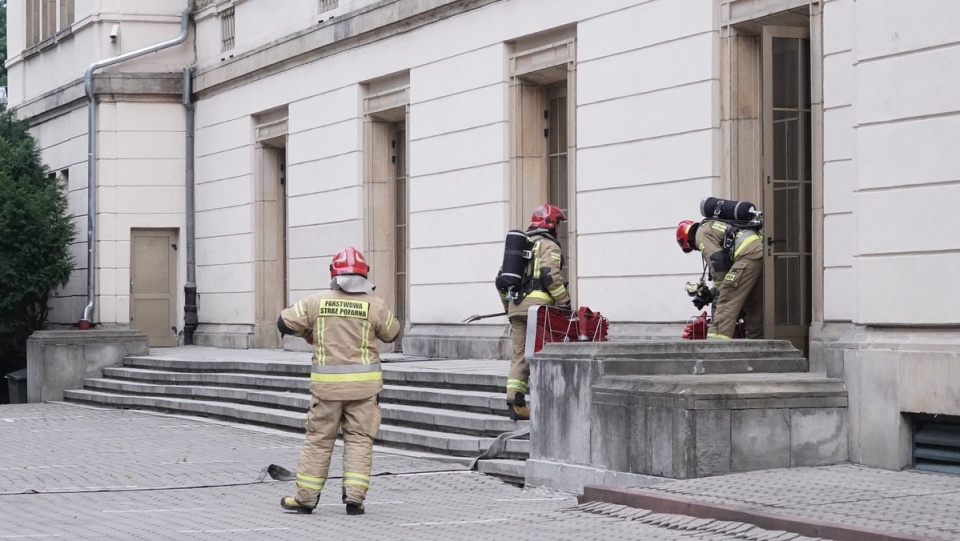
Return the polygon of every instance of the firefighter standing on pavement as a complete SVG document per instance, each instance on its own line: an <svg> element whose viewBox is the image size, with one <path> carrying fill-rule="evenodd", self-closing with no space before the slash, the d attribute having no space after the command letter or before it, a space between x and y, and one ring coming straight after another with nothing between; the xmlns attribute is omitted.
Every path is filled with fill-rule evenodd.
<svg viewBox="0 0 960 541"><path fill-rule="evenodd" d="M372 446L382 418L376 397L383 387L377 340L392 342L400 332L399 322L382 300L371 294L375 286L367 280L368 266L362 254L351 246L335 254L331 266L331 290L313 294L281 312L277 327L281 333L302 337L314 346L310 387L311 397L306 423L306 439L301 451L296 481L298 489L295 495L282 498L281 505L284 509L301 513L311 513L316 506L327 477L338 428L342 429L344 445L343 460L342 500L349 515L363 514L372 466Z"/></svg>
<svg viewBox="0 0 960 541"><path fill-rule="evenodd" d="M717 288L716 308L708 329L707 339L728 339L733 337L738 318L743 310L747 338L759 339L763 337L762 287L760 287L762 272L762 240L755 229L741 228L718 219L707 219L699 223L689 220L680 221L677 228L676 239L685 254L695 250L700 251L705 264L709 268L713 281Z"/></svg>
<svg viewBox="0 0 960 541"><path fill-rule="evenodd" d="M526 233L532 245L530 261L527 265L527 280L521 293L519 302L509 302L501 291L501 298L509 319L513 357L511 362L506 391L512 419L529 419L530 413L526 398L529 393L529 367L525 359L525 345L527 325L527 314L529 307L536 305L548 305L570 310L571 300L561 275L564 264L556 228L567 219L562 210L555 206L547 204L539 207L533 212L530 225Z"/></svg>

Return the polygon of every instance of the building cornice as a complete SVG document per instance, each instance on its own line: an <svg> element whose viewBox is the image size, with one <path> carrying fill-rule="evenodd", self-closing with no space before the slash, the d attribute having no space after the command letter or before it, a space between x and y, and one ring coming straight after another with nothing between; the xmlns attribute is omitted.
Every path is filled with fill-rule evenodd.
<svg viewBox="0 0 960 541"><path fill-rule="evenodd" d="M182 100L183 73L129 73L119 72L101 74L94 77L94 93L98 102L129 101L169 101L178 102ZM27 120L30 125L36 125L85 106L87 101L83 86L83 79L80 78L12 108L18 118Z"/></svg>
<svg viewBox="0 0 960 541"><path fill-rule="evenodd" d="M198 67L194 80L194 92L201 99L338 53L411 31L436 22L504 0L386 0L334 18L223 61L215 66Z"/></svg>

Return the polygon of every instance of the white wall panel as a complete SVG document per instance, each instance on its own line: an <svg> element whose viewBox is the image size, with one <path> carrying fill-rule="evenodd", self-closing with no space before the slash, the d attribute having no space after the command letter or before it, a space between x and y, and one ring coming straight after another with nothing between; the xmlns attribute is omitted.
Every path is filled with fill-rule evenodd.
<svg viewBox="0 0 960 541"><path fill-rule="evenodd" d="M824 291L823 295L824 303L824 321L852 321L854 316L854 296L856 289L853 278L854 274L851 267L824 268Z"/></svg>
<svg viewBox="0 0 960 541"><path fill-rule="evenodd" d="M688 277L666 276L606 278L586 278L580 280L578 304L599 311L613 322L683 322L700 313L692 305L689 297L684 290L684 282L688 280L696 280L700 273Z"/></svg>
<svg viewBox="0 0 960 541"><path fill-rule="evenodd" d="M829 108L853 104L856 92L856 82L857 73L853 65L854 56L852 52L843 52L825 57L823 61L823 91L824 107Z"/></svg>
<svg viewBox="0 0 960 541"><path fill-rule="evenodd" d="M204 183L195 186L195 205L197 209L208 210L246 205L250 204L253 195L252 178L249 174L239 177Z"/></svg>
<svg viewBox="0 0 960 541"><path fill-rule="evenodd" d="M824 243L823 266L828 267L848 267L853 265L853 257L856 246L856 224L852 213L838 214L824 216Z"/></svg>
<svg viewBox="0 0 960 541"><path fill-rule="evenodd" d="M348 246L353 246L363 251L363 236L362 223L358 220L337 223L314 225L291 228L288 233L288 256L292 259L302 258L321 257L330 258L340 250Z"/></svg>
<svg viewBox="0 0 960 541"><path fill-rule="evenodd" d="M424 138L507 121L507 112L508 86L505 81L495 84L411 105L410 114L412 119L409 134L412 140Z"/></svg>
<svg viewBox="0 0 960 541"><path fill-rule="evenodd" d="M201 293L198 297L198 317L201 322L212 324L250 324L254 318L254 293Z"/></svg>
<svg viewBox="0 0 960 541"><path fill-rule="evenodd" d="M866 126L857 130L857 167L859 189L913 185L940 182L960 180L960 154L957 150L956 138L947 134L960 134L960 115L897 123Z"/></svg>
<svg viewBox="0 0 960 541"><path fill-rule="evenodd" d="M495 296L494 281L503 259L503 240L486 244L411 249L409 257L411 285L451 284L460 283L478 283L487 284Z"/></svg>
<svg viewBox="0 0 960 541"><path fill-rule="evenodd" d="M242 206L196 212L196 223L197 239L201 238L248 233L252 233L253 210L252 205Z"/></svg>
<svg viewBox="0 0 960 541"><path fill-rule="evenodd" d="M577 67L578 73L577 102L582 105L716 78L714 71L714 51L716 38L713 33L698 35L645 48L588 61L581 60Z"/></svg>
<svg viewBox="0 0 960 541"><path fill-rule="evenodd" d="M949 270L960 269L960 252L940 254L915 254L885 257L862 257L857 260L855 283L858 290L859 315L855 323L880 325L887 324L914 325L920 324L943 325L960 323L960 311L956 310L960 302L960 288L954 287L951 281L956 273Z"/></svg>
<svg viewBox="0 0 960 541"><path fill-rule="evenodd" d="M429 210L460 207L504 201L504 187L509 176L508 164L504 162L461 170L416 177L409 181L409 201L410 211L415 213Z"/></svg>
<svg viewBox="0 0 960 541"><path fill-rule="evenodd" d="M183 198L183 189L185 174L184 160L174 159L117 159L112 164L115 169L116 184L128 186L180 186L180 198ZM73 175L71 171L71 181Z"/></svg>
<svg viewBox="0 0 960 541"><path fill-rule="evenodd" d="M699 254L684 254L675 243L675 225L658 230L582 235L578 236L578 252L577 269L580 278L636 276L656 276L669 274L684 275L690 273L699 274L703 268ZM686 279L678 279L681 286Z"/></svg>
<svg viewBox="0 0 960 541"><path fill-rule="evenodd" d="M696 34L715 31L715 2L711 0L684 0L680 2L664 0L654 0L641 3L634 7L599 16L582 22L578 26L578 59L583 61L616 54L626 51L650 46L658 43Z"/></svg>
<svg viewBox="0 0 960 541"><path fill-rule="evenodd" d="M300 226L354 220L360 218L360 187L355 187L289 198L287 222L291 228Z"/></svg>
<svg viewBox="0 0 960 541"><path fill-rule="evenodd" d="M858 93L857 98L857 122L863 124L912 117L954 112L960 110L960 60L960 42L956 46L859 64L856 71ZM955 39L960 40L960 28Z"/></svg>
<svg viewBox="0 0 960 541"><path fill-rule="evenodd" d="M503 227L503 205L498 203L459 208L420 212L411 214L409 223L411 248L421 248L502 242L506 232ZM447 260L443 260L445 265Z"/></svg>
<svg viewBox="0 0 960 541"><path fill-rule="evenodd" d="M506 60L507 56L505 45L501 43L494 43L478 49L455 55L453 51L448 52L451 56L416 67L410 71L410 97L412 105L437 98L504 82L507 78Z"/></svg>
<svg viewBox="0 0 960 541"><path fill-rule="evenodd" d="M183 133L167 132L139 131L141 132L118 132L116 136L116 157L128 159L183 159L185 154L185 145Z"/></svg>
<svg viewBox="0 0 960 541"><path fill-rule="evenodd" d="M855 22L854 13L854 0L832 0L825 3L823 7L823 44L824 54L830 54L838 52L851 50L854 45L853 39L855 35L854 26Z"/></svg>
<svg viewBox="0 0 960 541"><path fill-rule="evenodd" d="M295 164L287 166L286 183L287 195L291 197L357 186L362 182L362 161L363 156L361 152L352 152L324 158Z"/></svg>
<svg viewBox="0 0 960 541"><path fill-rule="evenodd" d="M856 10L855 40L857 55L860 60L910 51L960 41L960 3L953 0L926 0L911 2L905 2L901 0L871 0L855 2Z"/></svg>
<svg viewBox="0 0 960 541"><path fill-rule="evenodd" d="M496 290L493 286L492 282L484 283L423 285L413 285L410 289L410 322L415 323L459 323L469 316L479 313L492 313L502 311L503 308Z"/></svg>
<svg viewBox="0 0 960 541"><path fill-rule="evenodd" d="M290 260L287 265L287 276L290 287L299 290L311 290L316 291L322 289L329 289L330 279L330 275L329 266L331 261L331 257L320 257L316 258L303 258Z"/></svg>
<svg viewBox="0 0 960 541"><path fill-rule="evenodd" d="M241 234L237 235L196 239L196 262L198 266L208 266L218 264L233 264L249 262L253 260L254 235L250 234Z"/></svg>
<svg viewBox="0 0 960 541"><path fill-rule="evenodd" d="M237 264L222 264L210 266L197 266L197 282L202 285L202 291L204 295L215 293L239 293L252 291L254 286L253 273L253 265L247 262Z"/></svg>
<svg viewBox="0 0 960 541"><path fill-rule="evenodd" d="M675 228L679 220L699 218L699 200L711 193L711 179L702 179L655 186L642 186L605 190L580 194L578 201L578 227L580 233L600 233L654 229Z"/></svg>
<svg viewBox="0 0 960 541"><path fill-rule="evenodd" d="M120 186L116 190L116 204L119 212L155 213L166 214L183 213L185 205L183 186L136 186L132 187Z"/></svg>
<svg viewBox="0 0 960 541"><path fill-rule="evenodd" d="M861 192L858 197L859 253L864 255L950 250L960 250L960 239L949 233L960 229L960 214L957 210L957 205L960 201L960 182L949 185L942 185L867 192ZM960 272L960 267L955 267L955 271Z"/></svg>
<svg viewBox="0 0 960 541"><path fill-rule="evenodd" d="M409 165L411 177L498 163L506 162L507 130L506 124L496 124L425 139L416 140L410 142L411 161Z"/></svg>
<svg viewBox="0 0 960 541"><path fill-rule="evenodd" d="M342 122L351 119L357 119L360 115L360 85L352 84L347 86L335 89L292 102L288 109L289 119L288 124L290 133L295 133Z"/></svg>
<svg viewBox="0 0 960 541"><path fill-rule="evenodd" d="M291 165L323 158L354 152L362 148L362 122L354 119L318 128L288 135L287 150L287 163Z"/></svg>
<svg viewBox="0 0 960 541"><path fill-rule="evenodd" d="M824 144L823 155L824 161L829 161L852 158L854 154L855 140L855 133L853 129L854 116L853 107L838 107L824 111Z"/></svg>
<svg viewBox="0 0 960 541"><path fill-rule="evenodd" d="M679 180L709 177L713 174L713 146L714 140L712 131L700 131L673 136L581 149L577 152L578 168L577 188L581 191L661 183Z"/></svg>
<svg viewBox="0 0 960 541"><path fill-rule="evenodd" d="M244 147L195 158L195 177L197 185L207 182L224 179L232 178L253 173L253 147Z"/></svg>
<svg viewBox="0 0 960 541"><path fill-rule="evenodd" d="M245 147L253 143L254 131L252 120L248 115L243 117L196 129L195 134L195 157L201 157L229 150Z"/></svg>
<svg viewBox="0 0 960 541"><path fill-rule="evenodd" d="M854 191L857 181L855 162L851 159L824 163L823 170L824 213L829 214L849 212L854 211Z"/></svg>
<svg viewBox="0 0 960 541"><path fill-rule="evenodd" d="M578 107L578 143L581 148L675 134L718 127L718 111L714 110L713 103L716 87L716 82L704 82L696 84Z"/></svg>

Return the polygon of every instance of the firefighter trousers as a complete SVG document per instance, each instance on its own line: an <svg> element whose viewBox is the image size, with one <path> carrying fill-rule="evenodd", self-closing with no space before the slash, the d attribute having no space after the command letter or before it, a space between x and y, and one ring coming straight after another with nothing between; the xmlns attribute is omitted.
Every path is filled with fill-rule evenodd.
<svg viewBox="0 0 960 541"><path fill-rule="evenodd" d="M527 315L515 315L509 317L510 327L510 338L512 345L513 355L510 366L506 391L508 402L512 402L516 393L520 392L526 395L530 393L528 384L530 373L529 365L525 360L525 345L527 325Z"/></svg>
<svg viewBox="0 0 960 541"><path fill-rule="evenodd" d="M742 258L736 261L721 281L717 284L719 297L707 336L707 338L732 338L741 310L743 310L746 330L746 338L758 339L763 337L763 291L760 285L763 267L763 260Z"/></svg>
<svg viewBox="0 0 960 541"><path fill-rule="evenodd" d="M370 474L372 469L373 442L381 421L381 412L375 396L365 399L353 401L328 401L312 396L306 422L306 438L301 451L297 477L297 491L296 498L301 504L312 506L316 504L326 481L338 428L342 431L344 444L343 457L343 485L344 503L362 504L369 487Z"/></svg>

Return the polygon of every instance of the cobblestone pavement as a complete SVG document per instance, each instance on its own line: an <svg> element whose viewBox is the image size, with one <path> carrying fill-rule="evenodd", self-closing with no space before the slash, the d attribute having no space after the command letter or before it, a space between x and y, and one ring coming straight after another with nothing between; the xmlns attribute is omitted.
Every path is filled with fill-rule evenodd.
<svg viewBox="0 0 960 541"><path fill-rule="evenodd" d="M740 506L787 516L809 518L849 525L855 525L935 539L960 539L960 476L914 471L891 471L846 464L832 466L768 470L672 482L646 487L650 490L685 496L700 501Z"/></svg>
<svg viewBox="0 0 960 541"><path fill-rule="evenodd" d="M537 490L524 490L467 470L459 463L378 451L366 516L347 517L339 500L338 482L332 480L313 516L285 513L278 507L279 498L294 491L293 482L255 482L262 467L273 462L294 469L302 437L293 434L174 416L60 404L0 406L0 539L68 539L229 540L268 539L473 540L502 539L546 540L707 539L805 539L785 532L767 532L745 524L694 519L675 515L660 515L610 504L577 504L573 495ZM340 474L340 450L334 456L331 478Z"/></svg>

